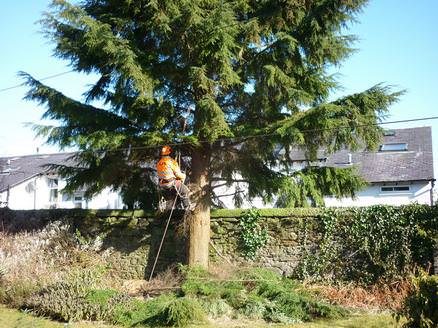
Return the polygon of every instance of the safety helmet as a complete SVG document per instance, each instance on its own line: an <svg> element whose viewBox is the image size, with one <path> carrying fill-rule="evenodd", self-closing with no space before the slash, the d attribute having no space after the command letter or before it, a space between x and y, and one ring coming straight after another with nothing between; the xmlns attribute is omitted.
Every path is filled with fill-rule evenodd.
<svg viewBox="0 0 438 328"><path fill-rule="evenodd" d="M160 153L161 157L162 156L170 155L170 154L172 150L170 146L165 145L165 146L162 147Z"/></svg>

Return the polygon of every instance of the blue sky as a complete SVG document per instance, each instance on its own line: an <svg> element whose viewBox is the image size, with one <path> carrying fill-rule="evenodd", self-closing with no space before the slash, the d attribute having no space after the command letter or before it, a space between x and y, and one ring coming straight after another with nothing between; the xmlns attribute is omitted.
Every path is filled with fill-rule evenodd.
<svg viewBox="0 0 438 328"><path fill-rule="evenodd" d="M335 70L339 74L338 79L344 87L336 96L362 91L378 83L393 85L395 89L406 89L407 93L401 98L400 102L391 107L389 120L399 120L438 115L435 97L438 92L438 21L435 16L438 11L438 1L434 0L404 1L396 0L372 0L357 17L359 22L351 26L349 33L357 35L359 40L355 47L359 50L345 61L343 65ZM17 85L22 82L17 76L17 71L24 71L38 78L49 76L71 70L67 63L52 57L52 46L39 31L41 27L35 22L40 19L43 11L48 10L49 0L33 0L31 1L2 1L2 9L0 13L0 90ZM34 133L22 123L29 122L38 123L44 109L36 104L22 100L26 89L22 87L0 92L0 156L33 154L38 146L41 152L56 152L57 148L42 145L43 141L34 139ZM85 90L85 86L93 81L93 77L88 77L74 72L45 81L45 83L60 90L69 96L79 99ZM435 166L435 172L438 172L438 120L389 125L388 128L397 128L419 126L432 126Z"/></svg>

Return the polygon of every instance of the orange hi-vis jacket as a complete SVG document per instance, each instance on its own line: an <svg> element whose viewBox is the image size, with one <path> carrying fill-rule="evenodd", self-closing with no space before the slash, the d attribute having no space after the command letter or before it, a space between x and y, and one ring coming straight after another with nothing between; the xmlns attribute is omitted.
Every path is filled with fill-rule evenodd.
<svg viewBox="0 0 438 328"><path fill-rule="evenodd" d="M157 164L157 170L159 182L160 186L164 186L169 185L173 183L176 178L184 182L186 176L181 171L177 162L169 156L163 156Z"/></svg>

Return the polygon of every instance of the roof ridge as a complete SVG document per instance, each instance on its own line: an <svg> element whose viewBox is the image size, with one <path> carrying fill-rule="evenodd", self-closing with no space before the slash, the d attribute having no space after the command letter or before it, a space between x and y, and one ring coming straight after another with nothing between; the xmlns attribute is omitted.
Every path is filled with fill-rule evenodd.
<svg viewBox="0 0 438 328"><path fill-rule="evenodd" d="M0 161L2 159L23 158L32 157L51 156L55 156L73 154L78 153L78 151L74 152L67 152L51 153L39 154L21 155L14 155L2 157L0 157Z"/></svg>

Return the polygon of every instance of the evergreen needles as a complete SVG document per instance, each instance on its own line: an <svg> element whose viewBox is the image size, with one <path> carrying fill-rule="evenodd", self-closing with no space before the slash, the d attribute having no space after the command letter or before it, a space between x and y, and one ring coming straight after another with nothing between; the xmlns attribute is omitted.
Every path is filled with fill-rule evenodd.
<svg viewBox="0 0 438 328"><path fill-rule="evenodd" d="M67 192L84 187L88 197L108 187L120 190L128 207L138 204L145 209L156 206L153 172L145 163L155 160L157 146L167 143L178 144L193 168L190 179L204 192L193 194L194 202L205 201L221 205L220 197L216 198L213 180L230 185L237 182L246 182L245 189L237 188L234 196L237 206L245 199L260 196L267 202L277 198L282 206L320 205L324 195L353 196L364 184L353 169L322 168L314 164L318 149L329 154L340 149L375 148L381 136L381 129L376 125L387 113L389 107L402 93L380 84L330 102L329 97L332 91L340 87L330 74L330 67L340 64L353 50L354 37L345 33L345 27L354 20L367 1L237 1L202 1L198 0L148 1L102 1L86 0L74 5L65 0L53 0L51 11L46 13L41 21L44 31L53 43L55 56L67 61L76 72L97 74L96 82L85 92L83 101L72 99L25 73L21 74L28 87L26 98L46 106L43 118L54 121L56 125L35 125L34 129L50 143L64 148L75 147L81 151L74 156L74 162L55 167L68 179ZM290 149L303 149L310 168L297 172L291 166ZM198 181L205 181L205 185L199 186Z"/></svg>

